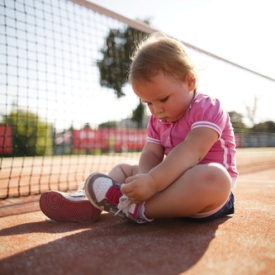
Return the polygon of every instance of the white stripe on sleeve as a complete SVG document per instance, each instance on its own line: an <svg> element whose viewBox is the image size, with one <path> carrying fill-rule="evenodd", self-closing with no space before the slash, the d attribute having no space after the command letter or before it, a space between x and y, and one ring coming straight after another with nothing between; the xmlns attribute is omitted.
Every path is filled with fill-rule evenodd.
<svg viewBox="0 0 275 275"><path fill-rule="evenodd" d="M201 127L205 127L210 128L216 131L219 135L220 137L222 132L220 128L220 127L213 123L208 121L198 121L196 122L192 125L191 129L193 129Z"/></svg>
<svg viewBox="0 0 275 275"><path fill-rule="evenodd" d="M147 137L147 141L152 143L161 144L161 141L159 139L155 139L151 137Z"/></svg>

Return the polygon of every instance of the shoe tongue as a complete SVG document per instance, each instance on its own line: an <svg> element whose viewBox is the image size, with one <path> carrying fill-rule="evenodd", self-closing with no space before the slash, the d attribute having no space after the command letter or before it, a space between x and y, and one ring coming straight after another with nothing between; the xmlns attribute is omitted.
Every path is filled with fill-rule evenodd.
<svg viewBox="0 0 275 275"><path fill-rule="evenodd" d="M78 190L78 191L72 194L69 195L72 197L85 197L86 195L84 190Z"/></svg>
<svg viewBox="0 0 275 275"><path fill-rule="evenodd" d="M120 185L117 184L113 186L109 188L109 189L106 194L106 198L107 198L106 202L108 203L112 202L113 207L114 206L118 205L120 197L123 195L120 189Z"/></svg>

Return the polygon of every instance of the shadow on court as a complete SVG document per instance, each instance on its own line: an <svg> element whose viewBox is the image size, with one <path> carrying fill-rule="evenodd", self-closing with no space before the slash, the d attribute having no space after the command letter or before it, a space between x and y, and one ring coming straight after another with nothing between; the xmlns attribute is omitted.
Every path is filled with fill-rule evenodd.
<svg viewBox="0 0 275 275"><path fill-rule="evenodd" d="M220 224L224 223L229 217L215 221L203 223L194 223L180 219L158 220L151 224L139 225L124 221L109 214L103 214L100 221L90 224L71 223L44 221L26 223L0 230L0 236L11 236L25 235L30 237L34 234L46 235L81 230L83 231L28 249L0 261L1 274L36 274L40 273L47 274L160 274L178 274L189 269L202 258L210 243L215 237L215 233ZM37 239L38 245L41 240Z"/></svg>

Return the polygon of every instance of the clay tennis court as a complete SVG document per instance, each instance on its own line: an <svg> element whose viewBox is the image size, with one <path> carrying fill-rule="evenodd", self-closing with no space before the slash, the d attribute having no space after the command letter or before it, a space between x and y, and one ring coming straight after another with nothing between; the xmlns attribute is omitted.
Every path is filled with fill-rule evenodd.
<svg viewBox="0 0 275 275"><path fill-rule="evenodd" d="M201 223L194 223L180 219L157 220L149 224L139 225L124 221L107 213L102 214L100 220L94 223L74 223L49 221L39 209L39 195L35 195L17 198L11 198L0 201L0 274L99 274L163 274L167 275L184 274L250 274L275 274L275 148L265 148L263 149L238 149L237 159L240 176L234 191L236 201L234 215L209 222ZM115 158L109 158L108 166L119 160Z"/></svg>

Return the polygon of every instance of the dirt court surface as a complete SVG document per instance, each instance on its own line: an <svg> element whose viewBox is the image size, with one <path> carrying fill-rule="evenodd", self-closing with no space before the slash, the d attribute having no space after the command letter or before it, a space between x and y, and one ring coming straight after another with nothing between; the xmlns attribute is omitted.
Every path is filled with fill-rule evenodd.
<svg viewBox="0 0 275 275"><path fill-rule="evenodd" d="M162 219L143 225L133 224L107 213L102 214L100 220L94 223L74 223L49 221L39 209L38 201L40 196L29 196L18 199L13 198L0 201L0 275L25 274L87 274L99 275L103 274L160 275L192 274L196 275L229 274L242 274L246 275L261 274L275 275L275 151L270 149L264 151L240 150L238 162L240 177L234 190L235 200L235 214L230 216L209 222L201 223L195 223L179 219Z"/></svg>

